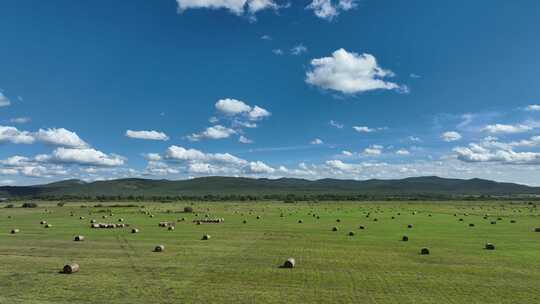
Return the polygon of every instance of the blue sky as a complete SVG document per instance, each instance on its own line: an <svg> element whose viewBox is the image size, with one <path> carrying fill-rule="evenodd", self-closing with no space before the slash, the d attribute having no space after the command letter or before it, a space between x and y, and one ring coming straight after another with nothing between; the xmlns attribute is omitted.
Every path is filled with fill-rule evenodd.
<svg viewBox="0 0 540 304"><path fill-rule="evenodd" d="M537 80L540 69L540 3L536 1L442 1L310 0L300 1L256 0L54 1L5 0L0 3L0 70L0 184L35 184L70 178L89 180L129 177L180 179L211 175L263 177L338 178L365 179L434 175L463 178L478 177L540 186L540 87Z"/></svg>

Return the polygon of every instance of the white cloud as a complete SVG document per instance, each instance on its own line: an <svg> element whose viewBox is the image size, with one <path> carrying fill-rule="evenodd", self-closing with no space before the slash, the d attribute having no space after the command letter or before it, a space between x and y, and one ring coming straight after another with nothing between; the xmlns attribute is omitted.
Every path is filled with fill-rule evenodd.
<svg viewBox="0 0 540 304"><path fill-rule="evenodd" d="M272 40L272 37L268 35L264 35L260 37L262 40L266 40L268 41Z"/></svg>
<svg viewBox="0 0 540 304"><path fill-rule="evenodd" d="M292 55L300 55L307 52L308 51L307 47L302 44L300 44L295 46L294 46L290 51Z"/></svg>
<svg viewBox="0 0 540 304"><path fill-rule="evenodd" d="M452 131L446 131L448 132L444 132L441 136L442 139L447 142L451 142L460 140L463 137L458 132Z"/></svg>
<svg viewBox="0 0 540 304"><path fill-rule="evenodd" d="M230 98L225 98L227 99L222 99L218 101L215 105L216 109L221 112L227 115L236 115L247 112L251 111L251 107L242 101Z"/></svg>
<svg viewBox="0 0 540 304"><path fill-rule="evenodd" d="M273 49L272 52L276 55L282 55L284 54L283 50L279 49Z"/></svg>
<svg viewBox="0 0 540 304"><path fill-rule="evenodd" d="M253 140L250 139L242 135L242 136L239 137L238 141L241 143L245 144L249 144L253 143Z"/></svg>
<svg viewBox="0 0 540 304"><path fill-rule="evenodd" d="M502 124L495 124L491 125L488 125L481 130L494 134L498 134L505 133L509 134L516 133L520 133L529 131L533 129L533 127L527 125L521 124L514 125Z"/></svg>
<svg viewBox="0 0 540 304"><path fill-rule="evenodd" d="M340 171L346 173L359 173L361 170L361 166L357 164L351 164L342 162L344 161L338 160L330 160L325 162L326 165L332 169Z"/></svg>
<svg viewBox="0 0 540 304"><path fill-rule="evenodd" d="M378 66L376 59L373 55L367 54L358 54L353 52L349 52L344 49L340 49L333 52L332 57L326 57L314 59L311 62L312 69L307 72L305 81L309 84L329 90L337 91L346 94L355 94L379 89L388 90L406 91L407 88L392 82L385 81L384 78L394 76L393 71L385 70Z"/></svg>
<svg viewBox="0 0 540 304"><path fill-rule="evenodd" d="M89 145L81 139L75 132L70 131L63 128L53 128L51 129L39 129L34 135L37 140L46 144L62 146L66 147L79 148L83 148Z"/></svg>
<svg viewBox="0 0 540 304"><path fill-rule="evenodd" d="M125 135L130 138L138 139L151 140L167 141L169 138L165 133L157 131L152 130L150 131L139 131L127 130Z"/></svg>
<svg viewBox="0 0 540 304"><path fill-rule="evenodd" d="M275 172L275 169L271 167L260 161L255 161L257 162L250 162L248 166L246 171L249 173L256 174L271 174Z"/></svg>
<svg viewBox="0 0 540 304"><path fill-rule="evenodd" d="M162 158L160 154L156 153L146 153L148 154L143 154L143 156L146 160L151 161L160 161Z"/></svg>
<svg viewBox="0 0 540 304"><path fill-rule="evenodd" d="M18 144L31 144L35 142L35 139L30 132L25 131L21 131L14 127L6 126L0 126L0 143L7 142Z"/></svg>
<svg viewBox="0 0 540 304"><path fill-rule="evenodd" d="M11 101L1 92L0 93L0 107L4 107L9 106L11 105Z"/></svg>
<svg viewBox="0 0 540 304"><path fill-rule="evenodd" d="M251 120L258 120L271 116L271 113L265 109L258 106L254 106L252 110L248 113L248 118Z"/></svg>
<svg viewBox="0 0 540 304"><path fill-rule="evenodd" d="M248 162L228 153L218 153L214 154L210 153L204 153L201 151L194 149L186 149L182 147L172 145L168 148L166 152L166 158L172 160L192 162L215 162L232 164L237 165L243 165Z"/></svg>
<svg viewBox="0 0 540 304"><path fill-rule="evenodd" d="M32 120L28 117L18 117L9 120L10 123L20 124L24 124L29 122Z"/></svg>
<svg viewBox="0 0 540 304"><path fill-rule="evenodd" d="M316 138L310 142L310 144L315 145L320 145L324 143L321 139L317 138Z"/></svg>
<svg viewBox="0 0 540 304"><path fill-rule="evenodd" d="M306 8L314 11L315 15L320 18L330 21L339 15L341 11L347 11L353 9L357 6L357 0L341 0L337 1L329 0L313 0Z"/></svg>
<svg viewBox="0 0 540 304"><path fill-rule="evenodd" d="M352 152L345 150L341 152L342 155L348 157L352 157L354 154Z"/></svg>
<svg viewBox="0 0 540 304"><path fill-rule="evenodd" d="M123 157L113 154L106 154L100 151L90 148L75 149L73 148L65 148L61 147L54 150L51 155L37 155L36 160L40 162L55 163L62 163L84 165L110 167L120 166L124 164L125 160Z"/></svg>
<svg viewBox="0 0 540 304"><path fill-rule="evenodd" d="M412 142L420 142L422 141L419 137L413 136L409 136L407 139Z"/></svg>
<svg viewBox="0 0 540 304"><path fill-rule="evenodd" d="M410 155L410 152L408 150L404 149L400 149L396 151L396 154L399 155L403 156Z"/></svg>
<svg viewBox="0 0 540 304"><path fill-rule="evenodd" d="M186 137L191 141L199 141L203 139L223 139L228 138L232 135L236 134L237 132L235 130L225 127L221 125L214 125L216 126L209 127L205 130L199 133L195 133L188 136Z"/></svg>
<svg viewBox="0 0 540 304"><path fill-rule="evenodd" d="M458 159L467 162L500 162L510 164L540 164L540 153L532 152L516 152L511 149L489 149L473 143L466 147L458 147L453 150L457 155Z"/></svg>
<svg viewBox="0 0 540 304"><path fill-rule="evenodd" d="M377 129L370 128L366 126L353 126L353 129L358 132L361 133L369 133L377 131L375 130Z"/></svg>
<svg viewBox="0 0 540 304"><path fill-rule="evenodd" d="M344 128L344 125L336 121L332 120L331 121L330 119L329 124L332 126L336 128L340 129Z"/></svg>
<svg viewBox="0 0 540 304"><path fill-rule="evenodd" d="M176 0L178 5L178 10L180 13L188 9L199 9L203 8L210 9L225 9L236 15L242 15L246 13L253 14L266 9L273 9L275 10L281 8L274 1L270 0Z"/></svg>
<svg viewBox="0 0 540 304"><path fill-rule="evenodd" d="M369 147L364 149L363 154L366 156L378 156L382 154L382 151L383 147L379 145L372 145Z"/></svg>
<svg viewBox="0 0 540 304"><path fill-rule="evenodd" d="M540 105L538 104L530 104L532 105L528 105L525 109L527 111L540 111Z"/></svg>

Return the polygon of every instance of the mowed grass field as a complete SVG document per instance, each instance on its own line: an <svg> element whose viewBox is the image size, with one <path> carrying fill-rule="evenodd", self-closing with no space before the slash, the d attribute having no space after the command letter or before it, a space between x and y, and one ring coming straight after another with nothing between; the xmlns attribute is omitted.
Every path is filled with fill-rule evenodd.
<svg viewBox="0 0 540 304"><path fill-rule="evenodd" d="M135 207L120 207L105 203L100 207L93 207L94 203L67 203L64 207L38 202L39 208L0 208L0 303L540 303L540 232L533 232L540 224L540 211L532 205L491 202L388 202L306 203L290 204L265 202L251 203L145 203ZM117 223L120 217L131 227L120 229L90 229L90 219L106 223ZM225 218L225 223L195 225L192 220L206 216ZM58 273L69 262L79 263L80 272L69 275ZM279 268L288 257L296 258L295 269ZM163 221L175 221L176 228L173 232L157 225ZM194 207L194 214L182 213L184 206ZM153 252L154 247L161 244L165 245L165 252ZM487 241L495 244L496 250L484 250ZM429 247L431 255L420 255L421 247ZM75 235L85 235L84 242L73 242ZM211 240L201 240L202 234L210 234ZM140 233L131 234L132 227L140 228ZM53 225L44 229L42 219ZM18 234L9 234L13 228L21 229ZM400 241L403 235L410 237L408 242ZM148 211L152 217L140 210Z"/></svg>

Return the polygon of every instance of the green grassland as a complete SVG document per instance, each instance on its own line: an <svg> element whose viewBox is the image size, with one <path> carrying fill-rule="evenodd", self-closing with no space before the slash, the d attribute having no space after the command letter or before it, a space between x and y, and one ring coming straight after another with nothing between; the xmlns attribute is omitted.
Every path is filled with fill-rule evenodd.
<svg viewBox="0 0 540 304"><path fill-rule="evenodd" d="M540 303L540 233L533 230L540 226L540 211L532 205L495 202L379 202L315 203L287 204L275 202L241 203L192 203L195 213L182 213L187 202L177 203L149 203L134 207L95 207L91 204L71 203L59 208L54 203L40 203L38 208L0 208L0 303ZM122 217L131 228L105 229L90 229L90 219L100 222L116 223ZM195 225L192 220L206 216L225 218L225 223ZM80 264L80 272L69 275L58 273L69 261ZM297 264L293 270L278 267L289 257L295 257ZM176 228L173 232L157 226L160 221L176 221ZM166 245L164 253L153 252L153 248L160 244ZM419 255L421 247L429 247L431 255ZM486 241L495 244L496 250L484 250ZM73 237L80 234L87 238L82 242L74 242ZM40 223L43 219L54 226L45 229ZM130 234L132 226L141 229L139 234ZM204 233L212 236L207 242L200 239ZM9 234L14 227L21 230L18 234ZM401 242L402 235L410 236L408 242ZM153 217L140 210L148 211Z"/></svg>

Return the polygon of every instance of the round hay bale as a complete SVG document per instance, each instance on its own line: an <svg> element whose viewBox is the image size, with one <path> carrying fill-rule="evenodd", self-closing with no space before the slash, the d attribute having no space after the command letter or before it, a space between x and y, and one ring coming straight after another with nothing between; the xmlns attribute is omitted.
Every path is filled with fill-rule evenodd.
<svg viewBox="0 0 540 304"><path fill-rule="evenodd" d="M247 224L247 220L243 220L243 224Z"/></svg>
<svg viewBox="0 0 540 304"><path fill-rule="evenodd" d="M86 218L84 216L80 216L80 220L84 220Z"/></svg>
<svg viewBox="0 0 540 304"><path fill-rule="evenodd" d="M210 235L206 234L204 236L203 234L202 240L208 240L212 237Z"/></svg>
<svg viewBox="0 0 540 304"><path fill-rule="evenodd" d="M421 249L420 254L423 255L428 255L430 254L430 250L429 249L424 247L424 248Z"/></svg>
<svg viewBox="0 0 540 304"><path fill-rule="evenodd" d="M498 222L495 221L491 221L491 224L494 225Z"/></svg>
<svg viewBox="0 0 540 304"><path fill-rule="evenodd" d="M379 220L376 218L374 218L373 221L376 222Z"/></svg>
<svg viewBox="0 0 540 304"><path fill-rule="evenodd" d="M536 232L540 232L540 227L537 228L536 227L534 231Z"/></svg>
<svg viewBox="0 0 540 304"><path fill-rule="evenodd" d="M470 222L469 227L475 227L475 224L473 223L471 223Z"/></svg>
<svg viewBox="0 0 540 304"><path fill-rule="evenodd" d="M256 217L257 221L258 220L262 218L259 216Z"/></svg>
<svg viewBox="0 0 540 304"><path fill-rule="evenodd" d="M106 219L107 217L108 216L104 215L103 214L102 219Z"/></svg>
<svg viewBox="0 0 540 304"><path fill-rule="evenodd" d="M294 268L296 264L295 259L293 258L288 258L284 263L282 267L285 268Z"/></svg>
<svg viewBox="0 0 540 304"><path fill-rule="evenodd" d="M153 218L155 216L152 214L148 216L151 218Z"/></svg>
<svg viewBox="0 0 540 304"><path fill-rule="evenodd" d="M336 222L339 222L337 223L341 222L341 219L336 219Z"/></svg>
<svg viewBox="0 0 540 304"><path fill-rule="evenodd" d="M351 231L347 234L350 236L354 236L355 234L355 232Z"/></svg>
<svg viewBox="0 0 540 304"><path fill-rule="evenodd" d="M516 220L511 220L510 223L516 223Z"/></svg>
<svg viewBox="0 0 540 304"><path fill-rule="evenodd" d="M155 245L154 252L163 252L165 250L165 246L163 245L157 245L156 247Z"/></svg>
<svg viewBox="0 0 540 304"><path fill-rule="evenodd" d="M303 223L303 220L300 219L299 221L298 219L298 223Z"/></svg>
<svg viewBox="0 0 540 304"><path fill-rule="evenodd" d="M462 222L465 220L462 218L460 218L459 221Z"/></svg>
<svg viewBox="0 0 540 304"><path fill-rule="evenodd" d="M94 219L93 219L89 222L92 224L96 223L97 221Z"/></svg>
<svg viewBox="0 0 540 304"><path fill-rule="evenodd" d="M486 243L485 245L485 249L488 250L495 250L495 245L491 243Z"/></svg>
<svg viewBox="0 0 540 304"><path fill-rule="evenodd" d="M125 220L123 218L119 218L118 221L118 222L122 222Z"/></svg>
<svg viewBox="0 0 540 304"><path fill-rule="evenodd" d="M171 231L175 230L175 227L174 226L170 226L169 225L168 230Z"/></svg>
<svg viewBox="0 0 540 304"><path fill-rule="evenodd" d="M9 232L12 234L15 234L20 232L20 230L18 229L13 229Z"/></svg>
<svg viewBox="0 0 540 304"><path fill-rule="evenodd" d="M405 236L402 237L402 241L407 242L409 239L409 237L405 235Z"/></svg>
<svg viewBox="0 0 540 304"><path fill-rule="evenodd" d="M62 273L67 274L72 274L78 272L80 268L78 264L74 263L70 264L68 264L63 267L62 272Z"/></svg>
<svg viewBox="0 0 540 304"><path fill-rule="evenodd" d="M364 230L365 228L365 227L361 225L360 227L359 225L359 229Z"/></svg>
<svg viewBox="0 0 540 304"><path fill-rule="evenodd" d="M334 227L333 226L332 231L337 231L340 229L338 227Z"/></svg>
<svg viewBox="0 0 540 304"><path fill-rule="evenodd" d="M391 219L394 220L395 218L395 216L392 216Z"/></svg>
<svg viewBox="0 0 540 304"><path fill-rule="evenodd" d="M91 228L100 228L100 225L96 223L92 224L91 223Z"/></svg>
<svg viewBox="0 0 540 304"><path fill-rule="evenodd" d="M408 224L407 227L408 228L410 229L414 227L413 226L412 224Z"/></svg>
<svg viewBox="0 0 540 304"><path fill-rule="evenodd" d="M74 237L74 241L79 242L84 241L85 237L81 235L78 235Z"/></svg>
<svg viewBox="0 0 540 304"><path fill-rule="evenodd" d="M43 227L48 228L52 228L52 224L47 224Z"/></svg>
<svg viewBox="0 0 540 304"><path fill-rule="evenodd" d="M48 224L47 223L47 222L43 220L39 223L42 225Z"/></svg>
<svg viewBox="0 0 540 304"><path fill-rule="evenodd" d="M131 233L136 234L134 233L139 233L139 229L135 228L134 227L131 231Z"/></svg>

